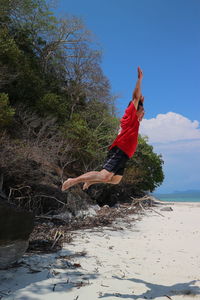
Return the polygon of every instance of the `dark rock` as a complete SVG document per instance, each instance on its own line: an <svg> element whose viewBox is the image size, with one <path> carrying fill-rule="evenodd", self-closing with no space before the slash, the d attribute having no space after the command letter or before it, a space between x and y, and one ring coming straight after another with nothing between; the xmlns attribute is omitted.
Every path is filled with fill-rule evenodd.
<svg viewBox="0 0 200 300"><path fill-rule="evenodd" d="M131 198L134 194L137 198L142 197L146 194L136 192L132 187L132 185L118 184L119 185L101 184L96 184L96 185L89 187L88 191L87 192L91 199L96 202L99 206L110 205L108 206L112 207L118 203L126 203L127 201L131 202Z"/></svg>
<svg viewBox="0 0 200 300"><path fill-rule="evenodd" d="M4 269L12 265L18 261L23 255L26 251L28 247L29 243L28 240L16 240L11 242L7 243L9 244L3 243L3 245L0 241L0 269Z"/></svg>
<svg viewBox="0 0 200 300"><path fill-rule="evenodd" d="M23 255L26 250L28 246L28 242L29 236L33 229L34 222L34 218L32 213L22 210L2 199L2 196L0 199L0 268L5 268L14 263Z"/></svg>
<svg viewBox="0 0 200 300"><path fill-rule="evenodd" d="M62 192L60 187L55 187L39 184L37 185L31 185L31 194L34 199L34 202L32 202L31 210L35 212L37 215L50 213L55 212L62 210L67 211L71 213L75 216L77 211L81 209L86 209L88 204L90 204L91 200L89 196L84 192L82 190L80 186L73 187L65 192Z"/></svg>
<svg viewBox="0 0 200 300"><path fill-rule="evenodd" d="M29 236L33 229L33 217L32 213L22 210L9 203L5 201L0 200L0 244L2 241L9 242L7 241L18 240L26 240L30 237Z"/></svg>
<svg viewBox="0 0 200 300"><path fill-rule="evenodd" d="M162 211L173 211L172 207L162 207L164 208L160 209Z"/></svg>

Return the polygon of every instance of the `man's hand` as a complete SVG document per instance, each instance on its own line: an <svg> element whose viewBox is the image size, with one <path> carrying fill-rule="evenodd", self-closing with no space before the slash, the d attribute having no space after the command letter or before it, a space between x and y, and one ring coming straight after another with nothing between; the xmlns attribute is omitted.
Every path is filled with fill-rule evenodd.
<svg viewBox="0 0 200 300"><path fill-rule="evenodd" d="M143 73L140 67L138 67L138 79L141 80L143 79Z"/></svg>

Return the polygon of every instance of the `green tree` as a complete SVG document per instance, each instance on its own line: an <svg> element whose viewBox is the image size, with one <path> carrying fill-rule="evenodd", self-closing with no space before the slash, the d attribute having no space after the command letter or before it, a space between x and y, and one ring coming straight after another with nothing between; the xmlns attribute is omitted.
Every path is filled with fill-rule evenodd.
<svg viewBox="0 0 200 300"><path fill-rule="evenodd" d="M55 26L55 18L49 10L45 0L8 0L8 1L0 0L0 6L1 10L0 23L1 28L0 35L1 46L0 51L0 66L4 71L9 70L14 80L7 82L2 91L8 92L11 103L22 102L33 106L36 102L45 92L49 83L44 76L41 64L41 55L38 49L44 47L45 42L44 37L48 35Z"/></svg>
<svg viewBox="0 0 200 300"><path fill-rule="evenodd" d="M66 136L67 140L70 140L74 145L73 151L75 156L79 162L79 173L85 172L94 169L98 169L102 163L104 159L108 149L108 147L116 134L116 129L119 122L117 118L112 116L109 111L108 105L104 103L97 101L93 100L88 102L84 110L78 113L73 113L72 117L70 121L67 120L64 126L63 125L63 130Z"/></svg>
<svg viewBox="0 0 200 300"><path fill-rule="evenodd" d="M16 79L18 75L17 66L19 64L21 56L21 52L15 41L13 37L9 35L9 31L6 27L2 27L1 29L0 27L0 89L2 92L4 88L5 90L5 86L12 82Z"/></svg>
<svg viewBox="0 0 200 300"><path fill-rule="evenodd" d="M127 184L132 185L134 190L143 191L148 191L153 192L157 187L161 185L164 179L164 175L162 167L164 162L161 155L157 154L153 151L153 146L149 145L147 137L143 137L139 136L139 141L137 149L133 157L128 163L127 171L124 178L124 183Z"/></svg>
<svg viewBox="0 0 200 300"><path fill-rule="evenodd" d="M40 115L47 116L49 115L57 118L59 123L63 123L63 122L67 117L67 113L68 109L67 104L61 96L53 93L47 93L38 101L37 108L39 109L40 113Z"/></svg>

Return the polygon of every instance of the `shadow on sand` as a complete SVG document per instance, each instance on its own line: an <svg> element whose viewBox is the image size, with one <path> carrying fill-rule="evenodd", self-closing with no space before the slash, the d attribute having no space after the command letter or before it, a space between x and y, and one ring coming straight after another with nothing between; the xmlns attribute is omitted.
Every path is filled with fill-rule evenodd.
<svg viewBox="0 0 200 300"><path fill-rule="evenodd" d="M127 280L131 281L135 283L140 283L145 285L147 289L147 291L139 295L131 294L126 294L106 293L99 298L114 297L120 297L120 299L155 299L161 297L166 296L170 299L169 297L177 295L181 295L194 297L195 296L200 294L200 287L195 285L194 285L197 281L198 280L194 280L186 283L178 283L170 286L166 286L164 285L151 283L140 279L132 278L128 279L122 278L115 276L112 277L119 280Z"/></svg>
<svg viewBox="0 0 200 300"><path fill-rule="evenodd" d="M99 275L96 273L85 274L79 270L79 264L74 267L74 260L70 260L70 256L74 259L81 257L80 253L71 252L66 250L66 252L62 251L62 256L58 253L54 254L36 255L32 255L26 258L17 266L4 270L0 270L0 299L11 300L15 299L26 300L36 300L44 296L49 293L55 292L60 293L67 292L91 284L91 280L95 280ZM62 259L63 255L69 257L69 259ZM23 296L28 293L28 296Z"/></svg>

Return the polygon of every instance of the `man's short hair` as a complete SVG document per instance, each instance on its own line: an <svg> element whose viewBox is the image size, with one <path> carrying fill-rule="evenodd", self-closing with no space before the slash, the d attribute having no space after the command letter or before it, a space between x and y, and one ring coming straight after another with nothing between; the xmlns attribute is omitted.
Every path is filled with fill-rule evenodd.
<svg viewBox="0 0 200 300"><path fill-rule="evenodd" d="M143 108L143 102L140 100L139 99L138 106L137 110L139 110L139 106L142 106ZM128 105L127 107L129 107L132 102L134 101L132 100L131 100Z"/></svg>
<svg viewBox="0 0 200 300"><path fill-rule="evenodd" d="M137 110L139 110L139 107L142 106L143 108L143 102L140 100L139 99Z"/></svg>

